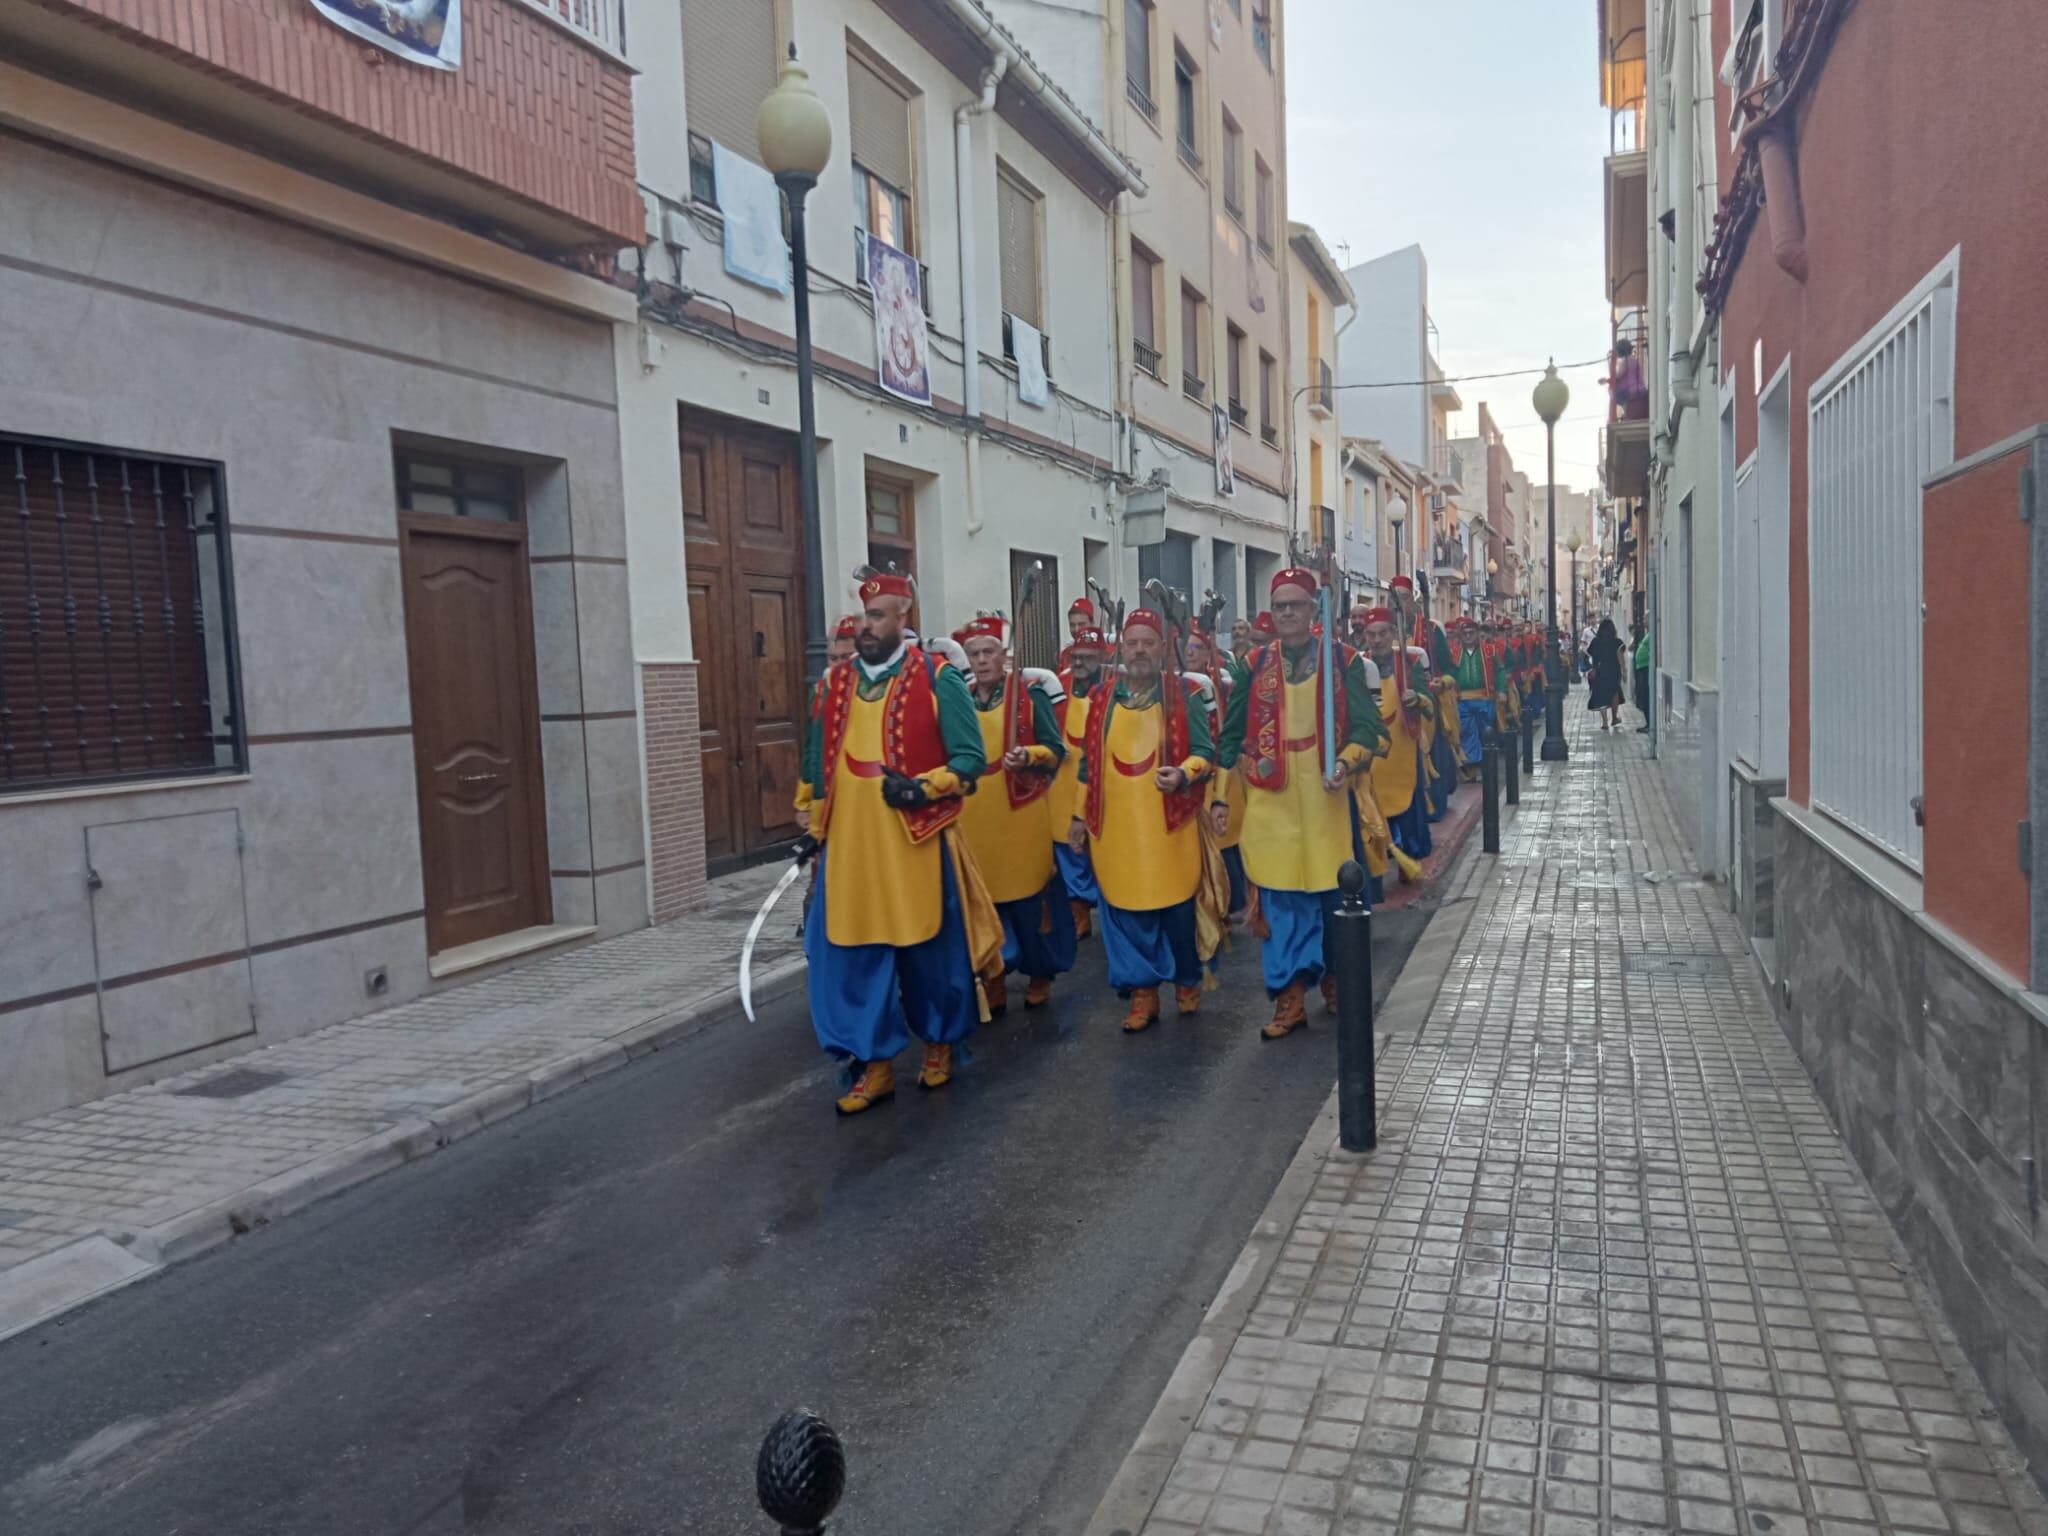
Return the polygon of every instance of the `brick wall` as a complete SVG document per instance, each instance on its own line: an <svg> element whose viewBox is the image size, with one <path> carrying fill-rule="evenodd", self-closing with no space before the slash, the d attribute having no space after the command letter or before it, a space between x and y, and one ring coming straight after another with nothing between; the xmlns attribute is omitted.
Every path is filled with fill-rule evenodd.
<svg viewBox="0 0 2048 1536"><path fill-rule="evenodd" d="M636 191L629 70L517 0L463 0L462 63L454 73L420 68L381 51L330 23L303 0L42 0L52 11L85 13L99 25L372 139L450 166L535 204L566 214L625 244L640 240L644 215Z"/></svg>
<svg viewBox="0 0 2048 1536"><path fill-rule="evenodd" d="M702 904L706 896L704 806L699 754L699 721L696 665L688 663L642 666L642 692L654 922L662 923Z"/></svg>

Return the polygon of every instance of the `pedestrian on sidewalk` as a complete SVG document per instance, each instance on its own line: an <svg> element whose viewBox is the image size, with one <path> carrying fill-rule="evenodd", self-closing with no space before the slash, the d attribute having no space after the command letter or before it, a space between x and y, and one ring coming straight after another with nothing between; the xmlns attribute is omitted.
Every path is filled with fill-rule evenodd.
<svg viewBox="0 0 2048 1536"><path fill-rule="evenodd" d="M1068 827L1082 809L1080 774L1092 697L1103 682L1103 663L1109 647L1100 628L1086 627L1076 632L1068 649L1069 666L1064 676L1066 691L1055 711L1064 750L1048 805L1048 828L1053 840L1053 857L1065 890L1077 940L1091 937L1101 894L1087 852L1078 852L1068 843Z"/></svg>
<svg viewBox="0 0 2048 1536"><path fill-rule="evenodd" d="M1650 728L1651 693L1650 689L1651 651L1650 635L1646 626L1636 625L1635 630L1635 643L1633 659L1635 705L1642 717L1642 723L1637 727L1638 733L1646 733Z"/></svg>
<svg viewBox="0 0 2048 1536"><path fill-rule="evenodd" d="M1313 571L1288 567L1273 577L1270 604L1278 636L1238 666L1219 754L1222 767L1242 771L1248 790L1243 842L1247 874L1258 891L1256 932L1261 938L1264 979L1275 1010L1262 1035L1268 1041L1285 1037L1306 1023L1305 990L1320 982L1327 1006L1336 1008L1326 920L1338 902L1337 870L1359 850L1350 782L1387 738L1363 658L1342 642L1329 641L1330 664L1324 662L1325 645L1312 632L1319 581Z"/></svg>
<svg viewBox="0 0 2048 1536"><path fill-rule="evenodd" d="M1623 702L1623 648L1611 616L1601 620L1589 647L1591 678L1588 708L1601 713L1601 730L1610 732L1619 722L1619 712Z"/></svg>
<svg viewBox="0 0 2048 1536"><path fill-rule="evenodd" d="M1045 688L1012 669L1007 618L982 614L958 633L972 670L971 686L984 752L991 767L964 804L959 827L973 853L1004 927L1004 962L1027 979L1025 1008L1037 1008L1049 1001L1054 978L1070 970L1076 957L1075 925L1053 854L1048 797L1065 751L1052 699ZM1001 1016L1008 1006L1007 978L998 974L985 987L990 1017Z"/></svg>
<svg viewBox="0 0 2048 1536"><path fill-rule="evenodd" d="M1200 1007L1206 959L1200 904L1206 904L1214 942L1220 944L1228 886L1220 855L1203 842L1200 820L1216 760L1204 699L1177 673L1166 677L1167 624L1159 613L1142 607L1125 615L1120 640L1122 677L1100 685L1090 703L1081 773L1082 801L1068 831L1071 849L1092 859L1103 902L1099 910L1110 985L1130 1002L1122 1027L1128 1033L1144 1032L1161 1018L1160 988L1171 983L1180 1015L1193 1015Z"/></svg>
<svg viewBox="0 0 2048 1536"><path fill-rule="evenodd" d="M806 738L799 801L809 805L810 832L823 844L805 935L811 1018L819 1044L849 1069L837 1112L853 1116L895 1096L893 1060L914 1035L925 1043L919 1086L940 1089L954 1074L953 1047L970 1036L984 1014L979 977L1001 973L1002 929L974 860L955 829L965 795L988 764L965 676L904 639L915 588L906 575L863 571L855 657L833 666Z"/></svg>

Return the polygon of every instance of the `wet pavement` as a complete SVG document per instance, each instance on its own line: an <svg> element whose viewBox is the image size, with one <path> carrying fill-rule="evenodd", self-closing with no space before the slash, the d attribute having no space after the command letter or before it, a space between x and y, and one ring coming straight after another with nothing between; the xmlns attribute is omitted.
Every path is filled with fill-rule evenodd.
<svg viewBox="0 0 2048 1536"><path fill-rule="evenodd" d="M846 1435L852 1476L840 1532L1069 1532L1084 1524L1324 1098L1334 1075L1334 1029L1266 1046L1255 953L1240 947L1199 1021L1124 1038L1093 943L1050 1007L985 1029L971 1067L943 1094L914 1092L854 1122L831 1116L832 1070L812 1045L800 998L707 1031L410 1166L0 1345L0 1528L12 1536L448 1532L642 1533L764 1530L752 1503L752 1459L766 1425L795 1402L815 1407ZM1383 992L1434 906L1432 899L1376 923L1377 980Z"/></svg>

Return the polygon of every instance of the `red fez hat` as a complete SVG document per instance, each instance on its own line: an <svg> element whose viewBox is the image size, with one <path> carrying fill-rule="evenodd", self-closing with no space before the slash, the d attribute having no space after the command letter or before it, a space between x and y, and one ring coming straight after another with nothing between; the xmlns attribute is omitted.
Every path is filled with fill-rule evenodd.
<svg viewBox="0 0 2048 1536"><path fill-rule="evenodd" d="M1068 615L1079 612L1084 614L1092 620L1095 614L1094 606L1091 600L1085 597L1078 597L1068 606Z"/></svg>
<svg viewBox="0 0 2048 1536"><path fill-rule="evenodd" d="M1137 629L1144 628L1163 638L1165 631L1164 621L1157 611L1142 607L1126 613L1121 632L1126 635Z"/></svg>
<svg viewBox="0 0 2048 1536"><path fill-rule="evenodd" d="M1411 592L1415 589L1412 579L1404 575L1399 575L1392 578L1389 584L1392 590L1398 592Z"/></svg>
<svg viewBox="0 0 2048 1536"><path fill-rule="evenodd" d="M837 622L834 631L834 639L844 641L857 639L858 617L851 615L841 617Z"/></svg>
<svg viewBox="0 0 2048 1536"><path fill-rule="evenodd" d="M998 615L984 615L971 620L958 631L955 636L963 645L973 638L989 638L1001 643L1007 643L1008 621Z"/></svg>
<svg viewBox="0 0 2048 1536"><path fill-rule="evenodd" d="M1277 632L1274 619L1270 611L1260 611L1252 621L1252 629L1255 634L1267 636L1274 636Z"/></svg>
<svg viewBox="0 0 2048 1536"><path fill-rule="evenodd" d="M1366 625L1383 624L1391 625L1395 622L1393 613L1389 608L1382 606L1377 606L1363 612L1362 622Z"/></svg>
<svg viewBox="0 0 2048 1536"><path fill-rule="evenodd" d="M1107 646L1106 637L1100 628L1089 626L1082 629L1072 637L1069 649L1086 647L1101 649Z"/></svg>
<svg viewBox="0 0 2048 1536"><path fill-rule="evenodd" d="M1310 593L1317 592L1319 583L1314 571L1300 567L1287 567L1276 573L1270 584L1270 592L1276 592L1283 586L1291 585L1299 587Z"/></svg>
<svg viewBox="0 0 2048 1536"><path fill-rule="evenodd" d="M859 588L859 596L864 603L878 596L885 595L899 596L907 600L914 598L914 589L909 577L900 573L890 572L872 572L862 581Z"/></svg>

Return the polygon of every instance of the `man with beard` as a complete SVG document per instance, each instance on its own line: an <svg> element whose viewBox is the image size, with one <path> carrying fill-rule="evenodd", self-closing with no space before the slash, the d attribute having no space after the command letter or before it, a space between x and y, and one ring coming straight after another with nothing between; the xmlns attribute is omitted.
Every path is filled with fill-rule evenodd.
<svg viewBox="0 0 2048 1536"><path fill-rule="evenodd" d="M1231 651L1234 659L1241 660L1249 653L1255 642L1252 623L1248 618L1238 617L1231 622Z"/></svg>
<svg viewBox="0 0 2048 1536"><path fill-rule="evenodd" d="M1055 716L1063 751L1051 793L1047 816L1053 840L1053 858L1068 899L1075 937L1085 939L1093 933L1093 916L1101 897L1088 854L1069 845L1068 832L1073 819L1082 813L1081 768L1093 695L1101 684L1107 643L1101 629L1085 627L1075 632L1068 650L1069 662L1065 697L1056 705Z"/></svg>
<svg viewBox="0 0 2048 1536"><path fill-rule="evenodd" d="M1306 988L1320 982L1327 1005L1335 1009L1335 980L1329 973L1327 918L1338 902L1338 870L1355 851L1351 777L1362 770L1385 733L1362 660L1347 644L1332 642L1330 676L1313 626L1318 579L1312 571L1288 567L1272 578L1271 611L1278 636L1237 667L1218 759L1223 769L1242 772L1248 791L1242 845L1248 879L1258 890L1264 978L1275 1011L1262 1036L1279 1040L1304 1025ZM1335 727L1326 755L1326 710Z"/></svg>
<svg viewBox="0 0 2048 1536"><path fill-rule="evenodd" d="M1006 962L1027 978L1025 1008L1037 1008L1049 1001L1053 978L1071 969L1075 958L1075 931L1051 849L1048 796L1064 752L1053 704L1046 691L1010 668L1008 621L986 614L963 626L962 641L972 673L970 691L976 710L984 753L991 766L965 804L959 823L1004 925ZM1007 981L999 975L986 986L991 1017L1007 1011Z"/></svg>
<svg viewBox="0 0 2048 1536"><path fill-rule="evenodd" d="M1083 631L1095 627L1094 605L1088 597L1077 597L1069 606L1066 617L1069 634L1069 644L1063 648L1058 659L1057 671L1063 688L1071 692L1071 673L1073 644Z"/></svg>
<svg viewBox="0 0 2048 1536"><path fill-rule="evenodd" d="M1213 769L1214 747L1201 695L1176 676L1170 686L1164 674L1166 627L1161 615L1143 607L1126 615L1121 635L1122 677L1099 687L1090 703L1080 805L1068 834L1075 854L1091 854L1102 897L1100 916L1110 984L1130 1002L1122 1027L1128 1034L1146 1031L1161 1017L1160 988L1172 983L1180 1015L1193 1015L1200 1007L1205 962L1198 899L1210 903L1210 917L1220 924L1223 905L1221 859L1211 861L1198 822Z"/></svg>
<svg viewBox="0 0 2048 1536"><path fill-rule="evenodd" d="M908 577L893 573L868 573L861 584L855 656L832 667L806 740L802 793L811 801L811 831L823 844L805 938L811 1018L820 1046L848 1066L839 1114L855 1115L895 1096L893 1060L913 1034L925 1043L919 1086L937 1090L952 1079L954 1046L971 1034L983 1015L978 977L1001 970L1001 928L977 869L954 830L963 800L988 763L964 676L904 641L905 620L915 595Z"/></svg>

